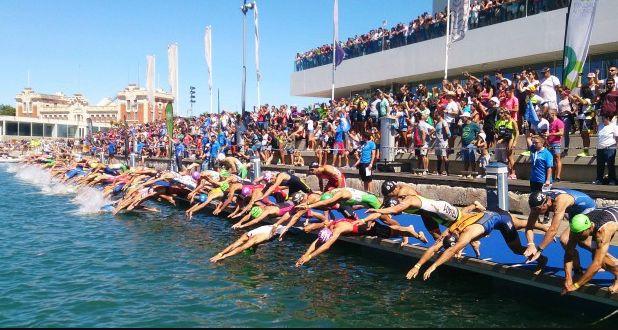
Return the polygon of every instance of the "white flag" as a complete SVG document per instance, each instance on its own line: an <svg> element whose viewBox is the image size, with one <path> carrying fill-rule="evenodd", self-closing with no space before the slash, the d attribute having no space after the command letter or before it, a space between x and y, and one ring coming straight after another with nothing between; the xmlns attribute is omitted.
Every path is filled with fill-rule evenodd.
<svg viewBox="0 0 618 330"><path fill-rule="evenodd" d="M147 80L146 84L148 95L148 100L149 104L152 108L153 112L156 111L155 96L155 57L152 55L147 55ZM148 118L152 121L155 118Z"/></svg>
<svg viewBox="0 0 618 330"><path fill-rule="evenodd" d="M171 44L168 48L168 82L171 88L171 92L174 98L174 103L177 105L173 108L176 113L178 110L178 106L179 102L178 97L178 48L177 44Z"/></svg>
<svg viewBox="0 0 618 330"><path fill-rule="evenodd" d="M449 40L449 44L462 40L465 36L468 29L468 21L470 13L470 0L448 0L452 2L452 8L450 21L451 25Z"/></svg>
<svg viewBox="0 0 618 330"><path fill-rule="evenodd" d="M255 56L257 79L259 82L261 79L260 63L259 58L259 35L258 14L258 10L257 3L254 2L254 15L255 37Z"/></svg>
<svg viewBox="0 0 618 330"><path fill-rule="evenodd" d="M205 43L205 57L208 70L209 78L208 82L209 84L209 90L212 90L213 85L212 82L212 30L211 26L207 26L205 30L205 35L204 39Z"/></svg>
<svg viewBox="0 0 618 330"><path fill-rule="evenodd" d="M578 75L582 72L588 54L590 39L592 31L597 4L597 0L572 0L569 8L564 49L564 86L570 89L577 87L578 81Z"/></svg>

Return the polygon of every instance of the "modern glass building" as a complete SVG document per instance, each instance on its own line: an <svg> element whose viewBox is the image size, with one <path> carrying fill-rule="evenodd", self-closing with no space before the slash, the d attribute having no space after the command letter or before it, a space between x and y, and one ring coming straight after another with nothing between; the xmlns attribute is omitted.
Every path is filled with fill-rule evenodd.
<svg viewBox="0 0 618 330"><path fill-rule="evenodd" d="M489 20L468 32L463 40L453 44L449 52L448 79L463 79L462 72L466 71L480 78L484 74L493 75L497 69L502 69L510 80L513 74L527 68L538 70L548 65L555 76L562 77L562 57L568 1L553 0L527 1L523 0L510 3L518 3L517 15L509 15L509 7L505 7L505 15ZM445 38L443 33L438 37L412 42L397 43L397 47L390 47L344 60L337 70L335 97L346 97L356 94L368 94L377 89L396 91L403 84L414 84L423 83L429 87L440 84L444 74L445 52ZM616 30L616 18L618 14L618 3L614 0L599 0L592 36L588 60L585 66L583 76L598 69L602 79L607 73L607 67L618 64L618 34ZM291 94L295 96L320 97L331 97L331 65L325 64L308 68L300 68L291 74ZM435 1L433 6L441 6L441 1Z"/></svg>

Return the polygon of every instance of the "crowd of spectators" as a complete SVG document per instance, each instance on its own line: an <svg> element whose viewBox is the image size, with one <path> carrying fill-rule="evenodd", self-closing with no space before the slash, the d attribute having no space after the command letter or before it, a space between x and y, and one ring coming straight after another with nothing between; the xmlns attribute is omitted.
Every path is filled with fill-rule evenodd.
<svg viewBox="0 0 618 330"><path fill-rule="evenodd" d="M365 34L352 37L342 43L342 47L345 53L345 58L353 58L415 43L444 36L446 32L446 8L432 15L426 12L408 23L399 23L389 29L385 26L372 30ZM523 17L568 6L569 0L471 0L470 7L469 29L481 27ZM295 66L298 71L332 63L332 43L296 55Z"/></svg>
<svg viewBox="0 0 618 330"><path fill-rule="evenodd" d="M244 161L259 157L264 164L305 165L300 152L311 151L320 165L362 168L367 175L376 166L380 148L380 122L389 117L395 137L395 153L412 153L417 158L417 174L449 175L449 160L460 158L464 164L464 176L483 175L483 170L492 158L508 165L510 179L517 178L514 157L517 153L529 157L532 168L531 183L540 188L561 179L561 159L570 152L578 157L592 157L589 148L595 148L599 174L595 183L615 183L614 163L618 130L615 125L616 105L618 98L615 81L618 77L618 68L611 66L602 80L599 72L589 73L580 86L573 90L567 90L548 68L540 71L523 70L510 80L498 70L494 75L477 77L464 71L464 79L444 80L441 86L429 88L425 85L403 86L396 92L378 90L371 96L356 95L301 109L296 106L263 106L243 115L234 113L206 114L191 118L175 118L171 142L164 122L124 125L102 132L96 132L75 146L93 154L105 153L111 157L124 156L134 150L143 158L176 158L179 163L182 158L201 159L206 166L213 165L221 153L232 155ZM583 148L574 152L570 145L569 135L577 131L581 133ZM429 155L436 155L436 168L429 169ZM589 146L592 134L599 136L597 146ZM603 181L606 166L610 180Z"/></svg>

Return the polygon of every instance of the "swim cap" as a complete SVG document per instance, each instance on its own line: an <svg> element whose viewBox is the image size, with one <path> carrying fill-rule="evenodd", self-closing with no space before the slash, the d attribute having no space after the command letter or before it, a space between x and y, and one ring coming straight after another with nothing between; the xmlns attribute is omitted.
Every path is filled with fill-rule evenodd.
<svg viewBox="0 0 618 330"><path fill-rule="evenodd" d="M192 178L197 181L198 180L201 178L201 173L197 171L196 171L192 173Z"/></svg>
<svg viewBox="0 0 618 330"><path fill-rule="evenodd" d="M251 196L253 192L253 190L251 186L243 186L242 189L241 193L244 198Z"/></svg>
<svg viewBox="0 0 618 330"><path fill-rule="evenodd" d="M447 248L454 247L457 242L458 238L455 234L451 233L451 234L445 237L443 243L444 247Z"/></svg>
<svg viewBox="0 0 618 330"><path fill-rule="evenodd" d="M382 208L389 208L395 206L399 204L399 200L396 198L386 198L383 203L382 206Z"/></svg>
<svg viewBox="0 0 618 330"><path fill-rule="evenodd" d="M259 206L255 206L251 209L250 213L251 217L256 218L263 214L263 210Z"/></svg>
<svg viewBox="0 0 618 330"><path fill-rule="evenodd" d="M120 167L120 169L123 171L125 171L129 168L124 164L123 163Z"/></svg>
<svg viewBox="0 0 618 330"><path fill-rule="evenodd" d="M275 177L275 173L270 171L266 171L263 173L263 177L265 179L263 180L270 181Z"/></svg>
<svg viewBox="0 0 618 330"><path fill-rule="evenodd" d="M298 192L296 192L291 198L292 202L297 205L302 203L302 202L306 196L306 195L304 192L300 191Z"/></svg>
<svg viewBox="0 0 618 330"><path fill-rule="evenodd" d="M532 208L539 207L545 203L547 199L547 197L544 193L540 192L534 192L530 194L529 199L529 206Z"/></svg>
<svg viewBox="0 0 618 330"><path fill-rule="evenodd" d="M329 193L325 193L321 195L320 201L324 201L332 198L333 196L333 195Z"/></svg>
<svg viewBox="0 0 618 330"><path fill-rule="evenodd" d="M202 203L206 202L207 198L207 195L205 194L200 194L198 199L200 199L198 200Z"/></svg>
<svg viewBox="0 0 618 330"><path fill-rule="evenodd" d="M243 249L243 254L246 255L251 255L255 253L255 247L251 247L249 248L248 248L244 250Z"/></svg>
<svg viewBox="0 0 618 330"><path fill-rule="evenodd" d="M578 214L573 217L570 221L570 228L571 232L576 233L580 233L587 230L591 227L591 222L588 216L583 214Z"/></svg>
<svg viewBox="0 0 618 330"><path fill-rule="evenodd" d="M227 170L223 169L219 172L219 173L221 177L226 178L230 176L230 174Z"/></svg>
<svg viewBox="0 0 618 330"><path fill-rule="evenodd" d="M332 231L328 228L324 228L320 230L318 234L318 240L322 243L324 243L330 239L333 235Z"/></svg>
<svg viewBox="0 0 618 330"><path fill-rule="evenodd" d="M319 168L319 164L316 162L314 162L310 164L309 169L312 170L310 169L315 169Z"/></svg>
<svg viewBox="0 0 618 330"><path fill-rule="evenodd" d="M229 188L229 183L225 182L224 182L220 184L219 188L224 192L228 190Z"/></svg>
<svg viewBox="0 0 618 330"><path fill-rule="evenodd" d="M394 191L394 190L397 186L397 183L393 181L386 181L382 183L381 191L383 196L387 196Z"/></svg>
<svg viewBox="0 0 618 330"><path fill-rule="evenodd" d="M226 157L225 156L224 154L220 153L219 153L217 157L217 160L220 161L224 161Z"/></svg>

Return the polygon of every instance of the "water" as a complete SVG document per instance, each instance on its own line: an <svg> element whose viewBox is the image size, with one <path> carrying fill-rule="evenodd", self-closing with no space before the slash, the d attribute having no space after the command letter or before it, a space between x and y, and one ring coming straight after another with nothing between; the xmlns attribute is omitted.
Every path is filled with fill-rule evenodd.
<svg viewBox="0 0 618 330"><path fill-rule="evenodd" d="M210 264L208 259L239 236L225 220L199 215L191 222L186 222L178 209L162 207L162 214L127 215L116 217L97 210L107 202L95 190L81 191L89 198L75 198L70 189L53 183L43 173L0 165L1 217L0 232L0 327L219 327L223 326L264 327L447 327L568 327L585 325L595 320L570 310L532 302L519 296L511 297L487 282L487 277L435 275L429 283L405 281L404 275L411 262L384 262L381 257L346 246L340 246L312 261L308 267L296 270L294 263L308 245L307 240L295 236L283 242L271 242L259 248L254 255L241 255L216 265ZM15 176L35 182L23 182Z"/></svg>

